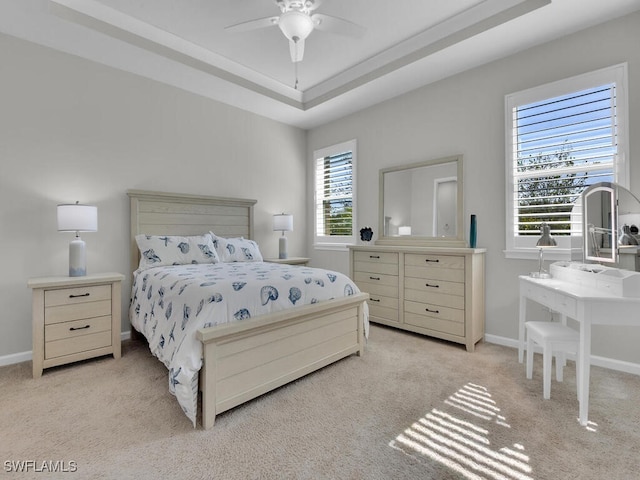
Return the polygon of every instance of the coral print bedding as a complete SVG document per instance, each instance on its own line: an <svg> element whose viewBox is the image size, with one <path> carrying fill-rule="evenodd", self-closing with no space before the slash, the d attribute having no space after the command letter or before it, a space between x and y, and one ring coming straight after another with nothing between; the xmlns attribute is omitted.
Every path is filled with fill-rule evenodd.
<svg viewBox="0 0 640 480"><path fill-rule="evenodd" d="M233 321L239 321L293 307L351 295L360 291L346 275L327 270L262 262L237 262L201 263L185 265L165 265L139 269L134 274L130 312L130 320L135 329L146 336L151 352L160 359L169 370L169 389L176 397L184 412L195 426L197 406L198 373L202 365L202 345L196 338L196 330ZM196 246L200 255L203 250Z"/></svg>

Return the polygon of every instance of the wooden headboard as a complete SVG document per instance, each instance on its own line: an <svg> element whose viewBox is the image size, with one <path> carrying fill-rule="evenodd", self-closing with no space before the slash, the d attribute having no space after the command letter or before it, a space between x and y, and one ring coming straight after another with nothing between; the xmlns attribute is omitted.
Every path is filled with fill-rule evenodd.
<svg viewBox="0 0 640 480"><path fill-rule="evenodd" d="M137 234L160 235L198 235L212 231L220 236L253 238L253 210L256 200L195 195L136 190L130 190L126 192L130 199L131 245L131 272L135 271L139 264L139 252L135 239Z"/></svg>

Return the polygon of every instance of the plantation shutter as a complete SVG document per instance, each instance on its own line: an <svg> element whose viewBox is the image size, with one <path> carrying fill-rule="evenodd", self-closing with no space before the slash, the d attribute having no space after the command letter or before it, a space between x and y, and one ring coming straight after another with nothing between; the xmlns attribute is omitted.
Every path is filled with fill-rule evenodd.
<svg viewBox="0 0 640 480"><path fill-rule="evenodd" d="M618 148L616 110L616 91L615 82L597 87L514 108L513 146L514 150L514 232L516 236L539 235L540 223L545 222L549 224L553 235L570 235L570 213L574 202L585 188L595 183L614 180L614 167Z"/></svg>
<svg viewBox="0 0 640 480"><path fill-rule="evenodd" d="M352 183L353 173L352 150L341 153L320 158L316 160L316 219L317 235L322 236L351 236L353 220L352 215L353 187Z"/></svg>

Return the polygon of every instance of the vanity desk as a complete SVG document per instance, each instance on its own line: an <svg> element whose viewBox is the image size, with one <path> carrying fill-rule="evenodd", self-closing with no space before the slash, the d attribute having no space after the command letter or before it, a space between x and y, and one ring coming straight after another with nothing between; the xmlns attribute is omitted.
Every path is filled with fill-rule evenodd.
<svg viewBox="0 0 640 480"><path fill-rule="evenodd" d="M350 246L350 276L362 291L369 293L370 321L466 345L467 351L473 352L476 343L484 337L485 311L484 275L485 249L406 246L372 246Z"/></svg>
<svg viewBox="0 0 640 480"><path fill-rule="evenodd" d="M525 343L525 323L527 319L527 300L531 300L560 314L563 324L568 316L577 321L580 328L580 338L578 358L582 367L577 379L579 407L579 422L586 427L588 420L591 342L591 325L624 325L640 326L640 319L637 315L640 305L640 272L627 271L595 264L588 264L565 262L554 262L550 269L552 278L545 279L520 276L519 334L518 355L519 363L523 362Z"/></svg>

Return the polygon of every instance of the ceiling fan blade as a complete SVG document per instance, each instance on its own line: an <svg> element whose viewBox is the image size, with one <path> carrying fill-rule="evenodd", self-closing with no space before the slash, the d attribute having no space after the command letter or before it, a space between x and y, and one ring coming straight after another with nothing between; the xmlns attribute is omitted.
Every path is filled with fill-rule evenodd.
<svg viewBox="0 0 640 480"><path fill-rule="evenodd" d="M292 40L289 41L291 59L293 63L302 61L304 53L304 44L305 46L304 40L300 40L295 42Z"/></svg>
<svg viewBox="0 0 640 480"><path fill-rule="evenodd" d="M366 28L347 20L323 14L317 13L311 16L316 29L351 37L360 38L364 35Z"/></svg>
<svg viewBox="0 0 640 480"><path fill-rule="evenodd" d="M231 32L243 32L248 31L274 26L278 24L279 17L277 16L262 18L244 22L238 24L232 25L225 27L225 30Z"/></svg>

